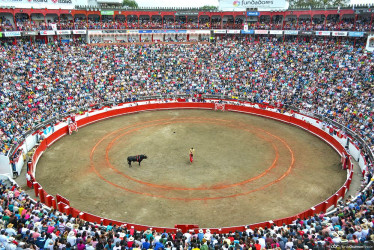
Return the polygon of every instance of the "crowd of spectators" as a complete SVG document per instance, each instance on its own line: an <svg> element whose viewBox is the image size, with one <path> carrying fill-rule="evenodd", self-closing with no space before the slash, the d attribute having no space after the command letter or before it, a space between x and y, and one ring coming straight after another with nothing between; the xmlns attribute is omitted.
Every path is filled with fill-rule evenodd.
<svg viewBox="0 0 374 250"><path fill-rule="evenodd" d="M43 18L31 19L26 15L17 15L15 19L15 26L10 22L9 18L1 17L0 22L2 31L9 31L13 30L26 31L48 30L52 29L50 23L57 24L58 29L64 30L83 29L242 29L246 23L250 29L287 30L335 31L374 31L371 19L371 16L357 16L356 20L354 16L346 16L340 17L339 15L319 16L312 17L308 16L301 16L298 18L295 16L287 16L285 20L282 16L274 16L271 21L270 16L262 16L257 20L246 20L245 17L225 17L222 21L221 17L214 17L202 16L198 17L172 16L159 17L137 16L105 16L91 15L87 17L80 17L70 18L62 15L59 20L57 17L53 18L48 17L45 22Z"/></svg>
<svg viewBox="0 0 374 250"><path fill-rule="evenodd" d="M0 18L0 31L11 31L13 30L13 26L8 18L7 18L3 16L1 17Z"/></svg>
<svg viewBox="0 0 374 250"><path fill-rule="evenodd" d="M3 154L7 154L11 146L17 143L27 131L31 129L38 123L75 109L86 109L92 104L110 101L117 103L133 98L149 95L180 94L195 94L239 96L255 102L278 103L325 115L341 123L362 136L368 145L374 145L373 124L372 117L373 73L372 54L368 54L359 46L346 45L336 46L335 42L318 41L307 43L300 41L296 47L292 42L281 43L275 39L253 44L244 40L237 41L223 40L214 44L174 45L128 45L123 48L111 47L95 47L78 44L71 46L54 44L50 45L39 45L24 43L16 45L5 45L0 47L0 76L2 80L0 92L0 149Z"/></svg>
<svg viewBox="0 0 374 250"><path fill-rule="evenodd" d="M360 247L366 249L372 249L374 245L374 190L372 186L360 195L355 201L345 205L340 204L337 210L329 215L323 213L306 218L299 218L289 225L272 225L268 227L249 228L225 233L212 232L208 229L198 229L185 232L178 230L174 232L158 232L150 228L144 231L137 231L133 226L121 225L107 225L90 223L43 206L41 203L33 201L26 192L16 185L7 184L0 181L0 248L8 250L19 249L69 249L88 250L101 249L110 250L131 249L135 250L142 249L153 249L157 250L166 249L204 250L213 249L238 249L242 250L251 249L259 250L264 249L277 249L281 250L294 249L327 249L340 247Z"/></svg>

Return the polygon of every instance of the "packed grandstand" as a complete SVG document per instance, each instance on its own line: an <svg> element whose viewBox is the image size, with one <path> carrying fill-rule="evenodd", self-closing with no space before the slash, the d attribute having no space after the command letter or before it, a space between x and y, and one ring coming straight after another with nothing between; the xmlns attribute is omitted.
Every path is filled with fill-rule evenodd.
<svg viewBox="0 0 374 250"><path fill-rule="evenodd" d="M28 133L36 131L40 124L61 121L72 112L77 113L98 107L135 101L146 97L173 98L178 96L197 97L201 101L212 96L271 105L283 112L296 110L302 113L326 118L335 124L340 124L357 137L355 143L362 150L368 165L363 184L371 184L372 172L372 151L374 147L373 120L373 108L374 55L365 50L368 33L374 30L372 9L289 10L280 12L257 12L250 16L243 12L221 12L150 10L111 11L104 13L84 8L66 10L1 8L0 89L0 153L14 161L23 152L16 149ZM126 225L94 224L49 208L34 200L19 186L5 182L1 184L0 229L0 244L2 249L169 249L321 249L339 245L365 245L370 249L374 241L374 197L372 184L348 204L341 202L334 213L327 215L323 213L299 219L288 225L273 225L263 228L253 228L227 233L211 233L209 229L188 231L162 232L150 229L141 231ZM199 34L198 30L209 30Z"/></svg>

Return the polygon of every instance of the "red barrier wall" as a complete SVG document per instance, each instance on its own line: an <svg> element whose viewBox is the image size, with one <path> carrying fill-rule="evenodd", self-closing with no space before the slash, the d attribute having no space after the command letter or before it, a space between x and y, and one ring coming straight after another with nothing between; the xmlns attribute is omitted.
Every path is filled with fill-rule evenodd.
<svg viewBox="0 0 374 250"><path fill-rule="evenodd" d="M58 194L56 194L56 199L57 203L62 202L70 206L70 201L64 197Z"/></svg>
<svg viewBox="0 0 374 250"><path fill-rule="evenodd" d="M74 217L78 217L80 213L81 212L77 209L71 207L70 210L70 214Z"/></svg>
<svg viewBox="0 0 374 250"><path fill-rule="evenodd" d="M39 195L39 190L40 184L38 182L35 182L33 183L34 193L37 198Z"/></svg>
<svg viewBox="0 0 374 250"><path fill-rule="evenodd" d="M94 223L100 224L104 219L98 216L94 215L93 215L89 213L84 212L80 217L82 219L86 221L88 221Z"/></svg>
<svg viewBox="0 0 374 250"><path fill-rule="evenodd" d="M58 202L57 207L58 211L62 212L60 213L65 213L66 215L70 215L70 206L69 206L66 204L62 202Z"/></svg>
<svg viewBox="0 0 374 250"><path fill-rule="evenodd" d="M42 189L44 188L40 187L38 189L39 198L41 202L45 204L46 203L45 200L45 196L48 194Z"/></svg>
<svg viewBox="0 0 374 250"><path fill-rule="evenodd" d="M150 110L175 109L214 109L214 103L199 103L177 102L175 103L163 103L140 105L134 103L134 106L121 109L116 109L82 118L77 121L78 128L100 120L126 114ZM110 223L114 225L122 225L126 224L128 228L132 226L137 230L147 230L150 226L139 225L106 219L89 213L82 212L70 206L69 200L57 194L55 199L47 194L36 181L33 183L35 195L40 197L41 202L53 207L66 214L71 214L76 217L78 216L84 220L95 223L106 225ZM330 135L306 122L293 117L263 109L226 104L226 110L251 114L270 118L294 125L298 126L320 137L327 142L341 154L345 151L344 147ZM325 201L318 204L312 208L302 212L297 215L285 218L275 220L271 223L265 222L248 225L251 229L268 227L272 224L281 225L286 224L290 224L294 221L299 218L303 219L319 213L324 212L331 206L335 206L339 198L344 196L346 191L350 185L353 172L351 172L349 177L343 186L333 195ZM29 167L30 173L34 173L37 160L46 148L53 144L57 140L68 133L68 127L65 126L52 134L40 143L32 158L32 162ZM176 228L180 228L184 231L192 229L197 229L198 225L176 225L175 228L152 227L153 230L160 231L175 232ZM244 231L246 226L238 226L236 227L219 228L210 229L212 233L226 233L233 232L237 230ZM352 167L349 160L348 166Z"/></svg>

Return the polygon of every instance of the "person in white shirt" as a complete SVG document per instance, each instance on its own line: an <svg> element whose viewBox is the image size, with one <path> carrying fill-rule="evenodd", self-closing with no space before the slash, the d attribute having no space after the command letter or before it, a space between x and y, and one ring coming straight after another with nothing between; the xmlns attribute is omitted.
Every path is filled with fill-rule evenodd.
<svg viewBox="0 0 374 250"><path fill-rule="evenodd" d="M265 248L266 247L266 243L264 237L260 237L259 239L258 237L259 243L261 246L261 248Z"/></svg>
<svg viewBox="0 0 374 250"><path fill-rule="evenodd" d="M76 244L76 239L77 239L73 231L70 231L67 238L67 243L68 241L73 248Z"/></svg>
<svg viewBox="0 0 374 250"><path fill-rule="evenodd" d="M161 240L161 235L157 233L154 237L154 241L153 242L154 244L158 242L159 242L160 238Z"/></svg>
<svg viewBox="0 0 374 250"><path fill-rule="evenodd" d="M8 238L5 232L5 230L2 230L0 234L0 243L4 244L4 246L7 242Z"/></svg>
<svg viewBox="0 0 374 250"><path fill-rule="evenodd" d="M250 227L246 226L246 231L247 235L253 234L253 231Z"/></svg>
<svg viewBox="0 0 374 250"><path fill-rule="evenodd" d="M184 235L185 238L186 236L186 242L188 242L189 244L191 237L191 236L190 232L186 232Z"/></svg>
<svg viewBox="0 0 374 250"><path fill-rule="evenodd" d="M17 235L17 233L13 227L13 224L11 223L9 223L6 230L5 229L6 234L7 232L9 236L13 236Z"/></svg>
<svg viewBox="0 0 374 250"><path fill-rule="evenodd" d="M26 227L23 227L21 230L21 234L24 235L25 235L28 230Z"/></svg>
<svg viewBox="0 0 374 250"><path fill-rule="evenodd" d="M205 235L204 233L204 237L207 241L210 240L212 235L211 234L210 229L207 229Z"/></svg>
<svg viewBox="0 0 374 250"><path fill-rule="evenodd" d="M364 238L366 238L369 233L369 229L367 224L363 224L362 227L361 237Z"/></svg>
<svg viewBox="0 0 374 250"><path fill-rule="evenodd" d="M334 244L339 244L341 241L341 239L335 231L333 234L333 236L332 240Z"/></svg>
<svg viewBox="0 0 374 250"><path fill-rule="evenodd" d="M86 250L94 250L96 249L92 246L92 242L88 242L90 243L86 244Z"/></svg>
<svg viewBox="0 0 374 250"><path fill-rule="evenodd" d="M288 248L292 249L293 247L293 242L291 237L289 238L288 239L288 240L285 245L286 249Z"/></svg>
<svg viewBox="0 0 374 250"><path fill-rule="evenodd" d="M16 243L15 245L13 241L16 240L12 237L11 236L5 244L5 250L15 250L17 248Z"/></svg>
<svg viewBox="0 0 374 250"><path fill-rule="evenodd" d="M362 231L360 226L356 226L355 228L356 232L355 230L354 235L358 238L356 239L360 239L362 236Z"/></svg>
<svg viewBox="0 0 374 250"><path fill-rule="evenodd" d="M53 240L49 241L48 247L47 245L44 249L53 250L54 248L54 241Z"/></svg>
<svg viewBox="0 0 374 250"><path fill-rule="evenodd" d="M114 245L113 250L120 250L121 249L120 242L117 242L115 246Z"/></svg>

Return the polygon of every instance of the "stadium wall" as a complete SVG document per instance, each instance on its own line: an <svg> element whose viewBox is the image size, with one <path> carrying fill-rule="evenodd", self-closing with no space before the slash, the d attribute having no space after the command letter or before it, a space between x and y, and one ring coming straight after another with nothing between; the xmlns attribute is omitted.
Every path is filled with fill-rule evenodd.
<svg viewBox="0 0 374 250"><path fill-rule="evenodd" d="M325 127L321 121L308 116L296 113L280 113L277 108L267 105L257 104L227 100L225 103L225 109L229 111L245 113L269 118L297 126L306 130L322 139L332 146L342 157L342 168L347 170L347 178L343 186L333 195L326 200L305 211L291 217L278 219L271 221L241 226L222 228L213 228L210 232L224 233L237 230L243 230L247 227L253 228L269 226L273 224L279 225L286 224L291 224L299 218L305 218L328 210L336 206L339 200L343 198L350 186L353 174L353 166L351 159L346 152L345 147L347 139L338 132L331 133L331 129ZM125 225L128 227L133 225L136 230L145 230L149 228L159 231L166 230L170 232L174 232L179 228L185 231L189 229L196 229L199 225L177 225L173 228L154 227L116 221L94 215L80 211L70 206L69 200L57 194L56 197L49 195L35 179L35 173L37 162L44 151L56 141L62 137L68 134L68 122L62 122L54 125L53 129L48 129L49 132L37 147L28 165L27 178L27 184L30 188L34 188L35 194L39 198L41 202L50 207L57 209L61 212L79 217L90 222L106 225L110 223L121 226ZM209 109L214 110L217 99L206 99L206 102L192 102L192 100L180 99L177 100L169 99L163 100L155 100L141 101L121 104L117 106L111 107L106 106L96 110L91 110L86 112L82 115L76 115L76 120L78 127L82 127L98 121L122 115L152 110L183 109ZM26 138L26 144L30 147L35 140L35 136L42 132L31 134L31 139ZM71 119L66 118L67 121Z"/></svg>

